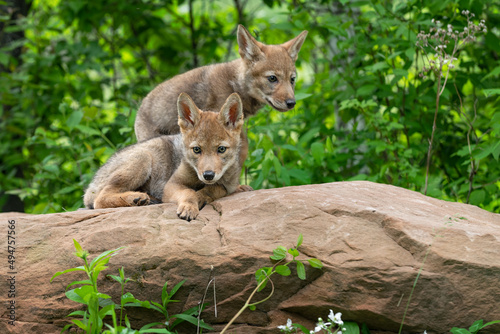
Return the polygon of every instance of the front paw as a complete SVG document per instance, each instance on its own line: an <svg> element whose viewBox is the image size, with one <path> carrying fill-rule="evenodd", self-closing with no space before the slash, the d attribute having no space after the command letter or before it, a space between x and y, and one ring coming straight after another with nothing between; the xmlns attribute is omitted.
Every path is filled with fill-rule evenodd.
<svg viewBox="0 0 500 334"><path fill-rule="evenodd" d="M194 219L198 216L199 212L199 210L197 206L190 203L180 203L178 207L177 212L177 216L182 219L189 221L193 220Z"/></svg>
<svg viewBox="0 0 500 334"><path fill-rule="evenodd" d="M250 186L248 185L239 185L234 192L235 193L251 191L255 190Z"/></svg>

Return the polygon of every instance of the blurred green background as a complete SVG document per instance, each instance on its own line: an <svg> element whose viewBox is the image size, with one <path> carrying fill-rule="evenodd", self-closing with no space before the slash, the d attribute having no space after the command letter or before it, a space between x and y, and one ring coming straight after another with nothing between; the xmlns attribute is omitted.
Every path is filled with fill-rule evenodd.
<svg viewBox="0 0 500 334"><path fill-rule="evenodd" d="M269 44L279 44L292 38L303 30L310 31L298 59L297 105L293 111L281 114L267 106L247 122L251 152L241 179L257 189L350 180L366 180L394 185L421 192L425 182L427 152L434 118L437 85L435 74L419 77L423 67L422 54L415 46L417 32L429 30L433 18L462 32L468 21L460 12L466 8L475 14L474 22L485 19L488 30L460 50L440 101L430 167L428 195L446 200L470 203L494 212L500 212L500 61L500 2L488 0L305 1L293 0L218 0L206 1L116 0L0 0L0 206L4 212L14 210L35 213L71 211L82 207L82 195L96 170L118 149L135 142L133 124L141 99L160 82L194 67L237 59L236 27L241 22L259 40Z"/></svg>

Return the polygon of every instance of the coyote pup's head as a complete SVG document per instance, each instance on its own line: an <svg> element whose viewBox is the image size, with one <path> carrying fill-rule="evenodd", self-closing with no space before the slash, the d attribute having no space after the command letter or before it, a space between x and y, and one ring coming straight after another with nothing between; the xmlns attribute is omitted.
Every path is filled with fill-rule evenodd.
<svg viewBox="0 0 500 334"><path fill-rule="evenodd" d="M178 122L186 150L185 154L185 158L190 165L194 168L200 181L206 184L214 184L222 177L228 168L238 163L240 146L240 133L244 122L242 102L238 94L234 93L229 96L219 113L199 110L187 93L181 93L178 99Z"/></svg>
<svg viewBox="0 0 500 334"><path fill-rule="evenodd" d="M294 95L294 91L296 76L295 62L301 47L307 35L307 31L301 32L298 36L291 40L279 45L267 45L259 42L253 38L244 26L240 25L238 27L237 37L239 48L239 53L245 64L246 68L243 79L250 95L262 103L268 104L277 110L283 112L292 109L296 103Z"/></svg>

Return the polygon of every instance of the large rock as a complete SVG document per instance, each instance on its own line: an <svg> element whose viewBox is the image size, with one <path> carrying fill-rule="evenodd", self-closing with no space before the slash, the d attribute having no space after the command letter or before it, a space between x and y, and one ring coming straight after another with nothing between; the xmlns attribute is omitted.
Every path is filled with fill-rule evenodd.
<svg viewBox="0 0 500 334"><path fill-rule="evenodd" d="M397 187L367 182L342 182L336 183L264 190L237 194L222 199L203 209L198 219L190 222L177 219L175 204L166 204L143 207L80 211L45 215L0 214L3 228L2 247L1 297L2 304L0 333L57 333L69 321L65 316L81 306L64 297L65 286L74 280L84 279L80 272L61 276L49 283L51 276L57 271L81 265L74 255L73 237L94 256L104 251L122 246L127 247L111 259L110 266L104 273L116 275L122 265L127 275L137 281L129 282L126 289L142 300L159 301L163 284L168 279L170 288L182 279L188 279L176 296L182 301L172 307L172 314L196 305L204 293L211 266L215 267L218 308L218 317L214 318L213 305L204 310L203 318L218 330L235 314L255 286L254 273L258 267L270 265L269 255L277 245L292 247L301 232L305 241L299 250L306 256L319 258L325 266L322 270L307 267L307 281L301 281L294 275L274 279L276 290L271 299L258 306L257 310L243 312L230 333L277 333L276 325L285 324L287 317L311 327L319 315L326 319L329 309L343 313L343 319L367 324L373 333L398 331L418 270L423 267L406 314L405 331L413 333L445 333L454 326L467 327L477 319L500 320L500 216L469 205L447 202ZM8 219L15 219L16 233L15 285L16 317L15 327L8 325L7 292L9 288L6 249ZM129 316L135 326L162 319L156 312L128 309ZM117 300L120 286L104 276L98 281L102 291L111 294ZM483 333L500 333L500 326L496 324ZM187 327L180 332L195 333L194 327ZM207 300L214 301L210 292Z"/></svg>

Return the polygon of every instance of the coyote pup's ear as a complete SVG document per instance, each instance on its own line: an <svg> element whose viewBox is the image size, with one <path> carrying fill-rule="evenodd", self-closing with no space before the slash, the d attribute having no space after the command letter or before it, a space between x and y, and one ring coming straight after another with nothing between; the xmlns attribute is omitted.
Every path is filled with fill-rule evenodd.
<svg viewBox="0 0 500 334"><path fill-rule="evenodd" d="M227 99L222 107L218 117L220 122L227 128L233 130L239 130L242 126L244 122L243 109L242 102L240 96L236 93L232 93Z"/></svg>
<svg viewBox="0 0 500 334"><path fill-rule="evenodd" d="M198 122L200 118L200 111L197 107L194 102L191 98L187 93L181 93L178 98L177 104L178 110L178 124L181 128L185 128L194 127Z"/></svg>
<svg viewBox="0 0 500 334"><path fill-rule="evenodd" d="M290 56L293 60L294 62L297 60L298 54L305 39L308 33L308 31L302 31L298 36L293 39L282 44L280 45L282 46L287 50Z"/></svg>
<svg viewBox="0 0 500 334"><path fill-rule="evenodd" d="M237 40L239 48L239 53L242 59L250 61L256 61L265 57L261 49L263 44L257 41L248 31L244 26L240 24L237 31Z"/></svg>

